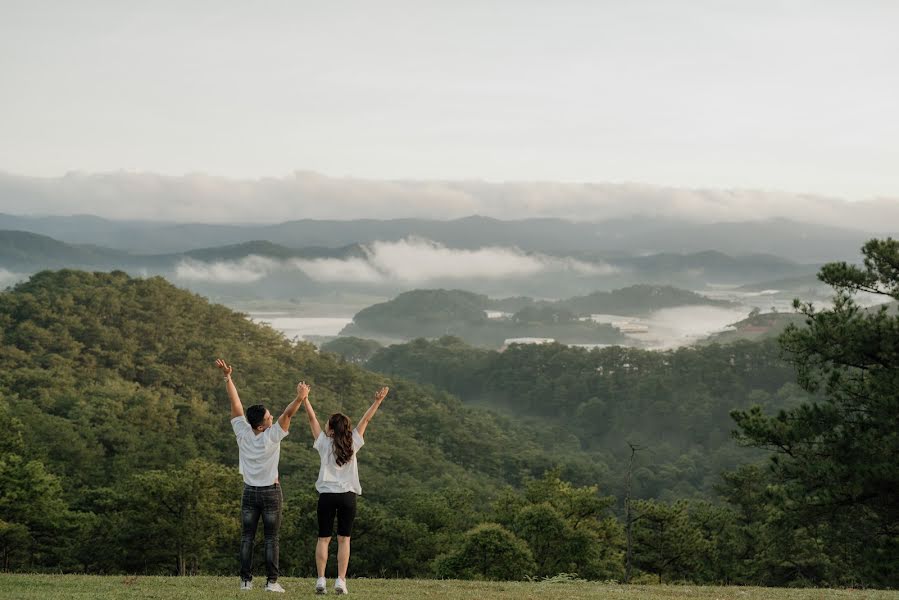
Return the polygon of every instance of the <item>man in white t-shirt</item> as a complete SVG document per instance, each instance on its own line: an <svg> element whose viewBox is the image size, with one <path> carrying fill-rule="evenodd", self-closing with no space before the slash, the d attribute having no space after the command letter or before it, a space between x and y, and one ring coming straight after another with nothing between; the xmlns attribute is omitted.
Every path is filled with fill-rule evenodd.
<svg viewBox="0 0 899 600"><path fill-rule="evenodd" d="M276 422L265 406L260 404L249 407L245 414L236 388L231 378L233 368L219 358L215 364L223 372L231 407L231 422L239 450L239 472L243 475L244 485L241 507L242 531L240 549L240 590L252 590L252 564L254 540L260 516L263 520L265 556L267 574L266 591L277 592L285 591L277 581L279 574L279 531L281 520L283 498L279 481L278 468L281 440L288 435L291 419L308 396L310 387L301 381L297 387L297 396L285 409Z"/></svg>

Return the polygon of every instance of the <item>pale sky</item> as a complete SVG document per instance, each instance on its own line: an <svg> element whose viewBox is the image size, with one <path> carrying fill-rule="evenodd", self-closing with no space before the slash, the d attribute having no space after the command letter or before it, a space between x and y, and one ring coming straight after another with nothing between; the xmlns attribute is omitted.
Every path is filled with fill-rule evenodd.
<svg viewBox="0 0 899 600"><path fill-rule="evenodd" d="M272 1L180 0L176 2L0 0L0 172L54 178L70 171L97 173L119 171L173 175L200 173L238 179L288 176L297 170L370 179L594 182L806 193L849 199L899 198L899 2L811 0L503 1Z"/></svg>

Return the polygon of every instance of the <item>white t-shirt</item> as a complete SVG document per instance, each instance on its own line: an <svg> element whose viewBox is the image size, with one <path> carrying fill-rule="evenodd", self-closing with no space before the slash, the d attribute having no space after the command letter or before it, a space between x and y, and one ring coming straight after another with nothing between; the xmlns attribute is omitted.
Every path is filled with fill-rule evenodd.
<svg viewBox="0 0 899 600"><path fill-rule="evenodd" d="M278 467L280 455L280 444L282 439L287 436L288 432L283 430L277 420L267 429L263 433L256 435L244 415L230 419L236 437L239 450L239 471L242 475L245 483L252 486L271 486L278 480Z"/></svg>
<svg viewBox="0 0 899 600"><path fill-rule="evenodd" d="M352 433L353 445L353 454L350 461L341 466L337 465L333 447L333 439L328 437L323 430L312 445L320 453L320 469L316 485L317 491L321 493L338 493L353 492L361 496L361 485L359 480L356 456L358 451L364 444L363 438L355 428Z"/></svg>

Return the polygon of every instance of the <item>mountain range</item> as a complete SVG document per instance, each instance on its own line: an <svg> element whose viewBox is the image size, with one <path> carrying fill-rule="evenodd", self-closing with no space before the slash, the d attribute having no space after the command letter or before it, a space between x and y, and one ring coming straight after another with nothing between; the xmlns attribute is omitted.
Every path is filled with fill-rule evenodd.
<svg viewBox="0 0 899 600"><path fill-rule="evenodd" d="M861 230L797 222L785 219L699 224L657 217L615 219L599 222L575 222L552 218L508 220L477 216L448 220L404 219L374 220L296 220L264 225L173 223L150 221L115 221L89 215L37 217L0 214L0 229L25 231L48 236L71 244L88 244L143 254L163 254L264 240L290 248L334 248L377 241L395 241L413 237L423 238L451 248L515 247L524 251L586 257L634 256L665 253L685 254L712 250L735 256L762 254L776 255L798 263L817 263L834 260L855 260L861 245L876 233Z"/></svg>
<svg viewBox="0 0 899 600"><path fill-rule="evenodd" d="M541 298L573 296L644 283L672 285L692 289L703 289L711 282L733 285L772 280L805 281L818 267L767 254L732 256L716 251L638 255L582 253L576 258L523 251L516 248L494 249L482 256L468 253L481 251L454 250L420 239L410 244L401 241L387 247L363 243L334 246L317 245L293 247L262 239L173 252L143 253L98 244L72 243L28 231L4 230L0 232L0 267L9 272L26 274L46 269L73 268L93 270L121 270L142 275L158 274L201 293L217 296L227 287L230 293L252 293L259 297L281 298L305 296L341 289L387 296L425 285L436 287L463 287L494 296L528 295ZM413 280L402 271L410 264L420 265L414 276L426 278ZM486 271L476 269L470 274L463 265L480 262Z"/></svg>

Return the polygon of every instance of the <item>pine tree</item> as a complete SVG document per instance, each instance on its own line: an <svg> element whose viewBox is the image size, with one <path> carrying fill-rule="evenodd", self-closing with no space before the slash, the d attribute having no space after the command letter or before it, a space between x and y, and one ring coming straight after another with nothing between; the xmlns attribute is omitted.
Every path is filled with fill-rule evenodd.
<svg viewBox="0 0 899 600"><path fill-rule="evenodd" d="M899 300L899 242L890 239L869 241L863 246L864 266L833 262L822 267L818 278L835 288L834 307L819 311L809 303L795 302L795 307L806 316L806 327L790 326L780 339L787 357L797 368L799 384L817 399L769 417L759 407L732 413L739 427L738 437L744 443L774 451L771 461L773 484L769 489L770 501L780 512L786 535L799 535L818 548L821 559L800 575L817 583L899 586L899 429L899 321L894 300ZM873 294L891 302L872 309L863 309L856 300L859 293Z"/></svg>

